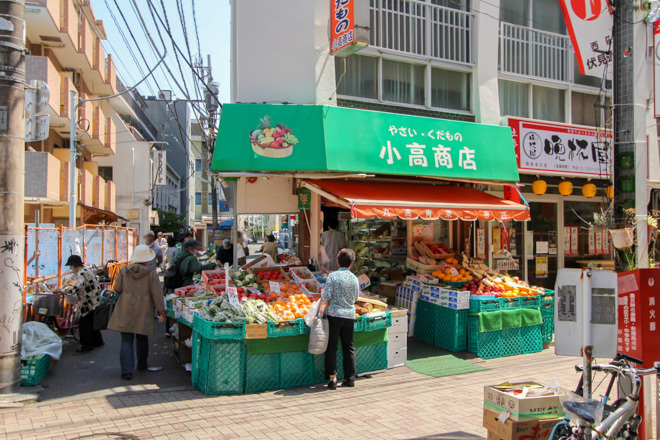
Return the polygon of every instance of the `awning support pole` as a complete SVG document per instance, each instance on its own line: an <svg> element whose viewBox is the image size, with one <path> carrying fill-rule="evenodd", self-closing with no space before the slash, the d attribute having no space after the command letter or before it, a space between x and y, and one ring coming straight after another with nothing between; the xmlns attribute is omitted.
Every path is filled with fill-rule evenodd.
<svg viewBox="0 0 660 440"><path fill-rule="evenodd" d="M312 191L312 196L313 198L315 194L319 195L335 203L348 209L350 209L350 204L346 201L338 198L315 186L308 183L301 180L302 186ZM312 202L314 199L312 198Z"/></svg>

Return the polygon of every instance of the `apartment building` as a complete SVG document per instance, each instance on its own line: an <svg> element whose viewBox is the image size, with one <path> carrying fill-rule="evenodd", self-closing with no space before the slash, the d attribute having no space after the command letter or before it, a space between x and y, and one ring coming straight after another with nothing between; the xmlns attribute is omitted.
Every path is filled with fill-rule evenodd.
<svg viewBox="0 0 660 440"><path fill-rule="evenodd" d="M348 57L333 57L329 53L330 0L284 0L281 6L289 10L296 25L282 31L277 40L285 42L286 68L270 69L264 75L263 60L259 55L270 30L252 13L260 4L232 4L232 102L318 104L447 120L473 122L475 134L479 124L511 127L520 178L519 192L530 205L531 222L467 222L474 250L479 243L486 244L483 255L494 268L505 270L538 285L553 284L557 268L578 266L582 258L611 260L607 237L589 227L582 219L593 220L593 214L608 206L611 193L612 135L611 80L581 74L558 0L367 0L354 2L367 9L359 25L368 27L368 47ZM657 133L652 114L647 134L650 157L658 158ZM503 197L503 186L478 185L481 189ZM535 244L541 242L542 254L537 254ZM449 232L460 222L449 222ZM366 147L356 143L355 149ZM631 190L624 186L615 190Z"/></svg>
<svg viewBox="0 0 660 440"><path fill-rule="evenodd" d="M77 223L114 223L121 219L116 215L116 186L114 181L99 175L97 158L115 156L117 149L116 135L123 124L109 101L84 101L117 93L117 81L114 63L111 55L105 55L101 41L107 37L101 21L96 20L90 2L79 0L37 0L26 5L26 46L30 53L26 58L27 80L42 80L49 86L50 98L46 111L50 116L49 137L45 140L26 144L26 165L25 222L33 222L36 210L40 211L41 222L68 225L69 183L69 150L71 106L70 91L76 91L76 97L83 100L76 110L76 138L78 142L76 165Z"/></svg>

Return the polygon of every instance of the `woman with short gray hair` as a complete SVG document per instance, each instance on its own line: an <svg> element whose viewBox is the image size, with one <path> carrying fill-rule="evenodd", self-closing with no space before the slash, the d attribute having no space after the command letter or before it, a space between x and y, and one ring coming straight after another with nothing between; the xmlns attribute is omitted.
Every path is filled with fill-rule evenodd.
<svg viewBox="0 0 660 440"><path fill-rule="evenodd" d="M214 262L203 265L197 260L197 252L200 245L198 241L194 239L188 239L182 243L182 251L175 257L175 263L183 281L182 287L194 284L193 275L204 270L211 270L216 268L216 263Z"/></svg>

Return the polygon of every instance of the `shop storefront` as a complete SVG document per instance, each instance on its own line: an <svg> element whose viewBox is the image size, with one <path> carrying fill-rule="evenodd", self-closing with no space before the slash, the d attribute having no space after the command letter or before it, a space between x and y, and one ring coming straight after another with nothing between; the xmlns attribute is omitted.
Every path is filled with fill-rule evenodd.
<svg viewBox="0 0 660 440"><path fill-rule="evenodd" d="M607 231L598 227L600 220L610 205L608 190L611 184L611 133L604 133L592 128L510 118L508 124L512 130L521 180L517 191L512 189L513 199L523 199L530 204L530 222L481 225L478 234L488 246L487 258L494 269L504 271L538 285L548 288L553 288L558 268L578 268L594 262L604 267L613 267L612 252ZM495 190L493 194L504 194Z"/></svg>

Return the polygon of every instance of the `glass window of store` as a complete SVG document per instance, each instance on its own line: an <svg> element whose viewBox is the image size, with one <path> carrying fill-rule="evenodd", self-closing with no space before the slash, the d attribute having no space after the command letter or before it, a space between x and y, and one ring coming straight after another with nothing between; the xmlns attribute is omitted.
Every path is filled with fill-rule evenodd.
<svg viewBox="0 0 660 440"><path fill-rule="evenodd" d="M489 240L492 251L492 266L495 271L508 274L513 277L518 277L524 280L524 233L523 235L524 226L523 222L513 221L505 222L491 223L490 239Z"/></svg>
<svg viewBox="0 0 660 440"><path fill-rule="evenodd" d="M594 222L594 213L600 213L603 208L602 204L597 201L593 202L579 201L565 201L564 206L564 229L563 233L564 245L564 268L579 268L583 266L585 261L610 261L612 257L607 230L590 228L588 222Z"/></svg>

